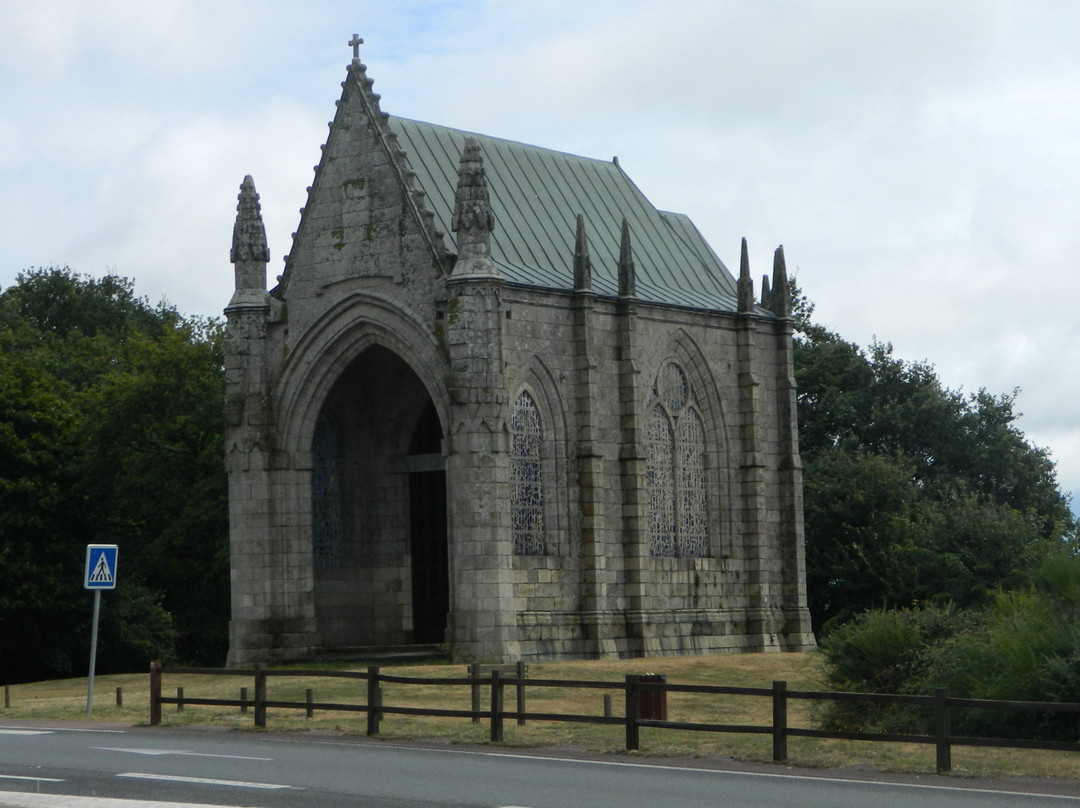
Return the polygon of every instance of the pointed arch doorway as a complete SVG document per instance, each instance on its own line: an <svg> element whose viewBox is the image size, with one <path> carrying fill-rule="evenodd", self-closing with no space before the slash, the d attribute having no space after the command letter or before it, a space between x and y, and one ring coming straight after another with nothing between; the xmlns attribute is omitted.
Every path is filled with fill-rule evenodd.
<svg viewBox="0 0 1080 808"><path fill-rule="evenodd" d="M433 403L429 403L417 423L408 457L409 477L409 512L412 571L413 641L420 644L444 643L447 618L449 611L449 586L447 522L446 476L441 448L442 431Z"/></svg>
<svg viewBox="0 0 1080 808"><path fill-rule="evenodd" d="M441 447L443 432L435 405L421 379L399 355L377 344L366 349L350 363L332 387L322 407L313 447L312 512L315 611L321 646L328 651L365 647L444 643L449 607L446 477Z"/></svg>

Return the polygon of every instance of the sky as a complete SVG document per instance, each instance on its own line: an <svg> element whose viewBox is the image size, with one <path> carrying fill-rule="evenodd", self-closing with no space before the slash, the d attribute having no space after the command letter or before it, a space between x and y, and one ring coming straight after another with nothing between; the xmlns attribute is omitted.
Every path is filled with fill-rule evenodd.
<svg viewBox="0 0 1080 808"><path fill-rule="evenodd" d="M888 341L900 359L929 362L949 389L1000 394L1018 389L1019 429L1054 458L1062 487L1080 507L1080 266L1080 4L1071 0L666 0L348 0L33 0L0 0L0 288L31 267L66 266L85 276L127 276L152 304L164 300L188 315L220 316L234 288L229 253L239 183L250 173L260 194L271 253L270 285L284 265L349 61L353 32L364 38L361 55L385 112L602 159L614 157L655 206L689 215L728 267L738 268L740 238L748 238L754 280L770 271L772 251L783 243L789 269L815 306L814 319L857 345Z"/></svg>

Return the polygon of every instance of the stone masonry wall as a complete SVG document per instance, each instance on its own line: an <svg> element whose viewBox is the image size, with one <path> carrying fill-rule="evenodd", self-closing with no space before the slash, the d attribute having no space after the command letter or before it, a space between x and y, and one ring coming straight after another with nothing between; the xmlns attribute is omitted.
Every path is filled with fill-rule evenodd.
<svg viewBox="0 0 1080 808"><path fill-rule="evenodd" d="M811 644L802 577L801 480L790 373L790 330L772 317L684 310L594 296L586 289L570 294L508 286L477 257L455 276L438 233L358 63L351 69L283 277L267 303L230 313L227 367L233 612L230 664L292 659L329 647L408 642L413 619L406 456L410 431L425 403L433 404L442 427L447 490L450 598L447 641L452 654L465 659L600 657L795 648ZM668 361L684 370L703 423L710 550L704 558L652 557L648 551L648 500L645 423L657 376ZM348 501L349 544L336 568L315 570L312 557L312 440L323 409L346 423L351 460ZM522 389L534 397L543 425L545 553L515 557L509 504L511 406Z"/></svg>
<svg viewBox="0 0 1080 808"><path fill-rule="evenodd" d="M780 556L779 441L776 375L781 369L770 331L754 343L752 360L763 383L756 384L760 451L769 458L763 471L764 489L758 498L761 523L769 526L764 537L753 533L754 522L748 522L739 466L745 450L738 405L740 398L735 318L655 308L637 318L648 349L638 360L642 368L639 402L647 401L658 368L667 359L676 359L691 378L700 405L709 419L709 502L712 555L706 558L644 558L640 563L645 595L639 599L645 636L638 642L612 636L613 645L601 643L602 634L626 632L626 548L619 519L608 519L600 537L608 574L600 612L586 610L585 570L575 563L580 556L563 557L563 547L579 548L573 501L582 491L571 481L570 538L553 538L549 557L515 559L515 599L523 656L592 656L602 647L623 655L641 650L667 654L777 647L783 617L772 616L771 601L779 605L783 584ZM508 394L512 398L526 375L534 386L544 380L558 391L545 397L563 405L564 413L548 414L545 429L567 424L566 432L553 438L573 445L572 381L575 363L569 308L557 298L516 290L506 295L509 313L504 321ZM618 467L624 436L617 413L615 370L614 309L607 305L595 333L603 335L588 346L598 379L598 432L604 479L602 483L605 512L619 514ZM568 479L577 480L580 464L572 450L568 452ZM542 375L530 370L539 364L545 369Z"/></svg>

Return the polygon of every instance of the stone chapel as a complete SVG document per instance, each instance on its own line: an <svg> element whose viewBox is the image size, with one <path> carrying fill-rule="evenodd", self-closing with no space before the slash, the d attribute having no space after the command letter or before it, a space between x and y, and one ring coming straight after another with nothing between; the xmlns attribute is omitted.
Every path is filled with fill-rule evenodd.
<svg viewBox="0 0 1080 808"><path fill-rule="evenodd" d="M801 480L787 280L782 247L755 301L744 241L736 280L686 216L655 209L618 165L382 113L353 38L354 54L283 273L268 291L266 238L252 177L241 186L231 254L236 289L227 307L226 402L232 592L229 665L284 661L411 645L433 646L454 659L485 662L804 649L814 645L806 603Z"/></svg>

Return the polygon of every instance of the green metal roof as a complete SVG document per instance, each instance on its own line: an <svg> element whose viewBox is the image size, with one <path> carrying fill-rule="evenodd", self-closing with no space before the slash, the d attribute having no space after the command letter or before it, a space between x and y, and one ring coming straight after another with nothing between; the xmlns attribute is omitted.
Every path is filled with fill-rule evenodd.
<svg viewBox="0 0 1080 808"><path fill-rule="evenodd" d="M480 145L496 224L492 237L492 261L509 284L565 291L573 290L573 262L577 214L584 214L592 269L592 288L597 294L615 297L618 293L618 264L622 218L629 220L638 300L697 309L737 311L736 281L687 216L659 211L649 202L615 162L595 160L505 140L391 116L389 122L410 165L450 249L457 250L451 226L460 157L466 136L475 138Z"/></svg>

